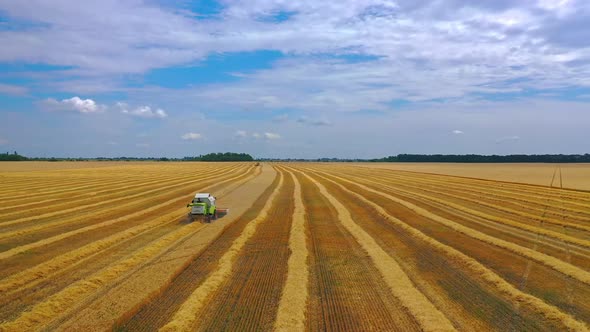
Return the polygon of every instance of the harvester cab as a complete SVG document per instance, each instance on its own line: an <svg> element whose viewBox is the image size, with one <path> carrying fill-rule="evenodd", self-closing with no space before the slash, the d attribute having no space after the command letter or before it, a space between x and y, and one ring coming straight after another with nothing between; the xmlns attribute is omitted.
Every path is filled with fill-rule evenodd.
<svg viewBox="0 0 590 332"><path fill-rule="evenodd" d="M194 197L191 203L186 206L191 208L190 213L189 211L188 216L191 221L201 218L208 222L212 219L216 219L216 203L215 205L216 198L208 193L197 193Z"/></svg>

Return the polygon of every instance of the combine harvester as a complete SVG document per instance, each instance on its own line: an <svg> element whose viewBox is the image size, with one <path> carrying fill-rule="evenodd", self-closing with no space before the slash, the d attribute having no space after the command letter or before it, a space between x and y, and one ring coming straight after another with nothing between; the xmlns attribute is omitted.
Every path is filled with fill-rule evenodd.
<svg viewBox="0 0 590 332"><path fill-rule="evenodd" d="M216 219L225 215L230 211L226 208L216 208L216 198L209 193L196 193L191 203L187 204L187 207L191 207L191 211L187 214L191 222L197 219L199 219L208 223Z"/></svg>

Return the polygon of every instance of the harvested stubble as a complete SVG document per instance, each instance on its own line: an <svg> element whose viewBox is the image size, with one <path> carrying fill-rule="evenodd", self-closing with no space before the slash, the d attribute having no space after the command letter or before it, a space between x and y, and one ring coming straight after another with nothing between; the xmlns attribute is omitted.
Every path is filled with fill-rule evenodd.
<svg viewBox="0 0 590 332"><path fill-rule="evenodd" d="M303 202L307 211L306 216L310 253L308 261L310 274L309 298L306 315L306 330L316 331L343 330L417 331L421 329L419 324L393 295L370 258L353 236L339 221L337 211L310 180L299 173L295 173L302 186Z"/></svg>
<svg viewBox="0 0 590 332"><path fill-rule="evenodd" d="M414 211L419 214L425 216L442 224L458 232L469 236L490 244L503 248L522 256L531 259L586 284L590 285L590 272L584 270L576 266L574 266L554 257L543 254L528 248L525 248L507 241L493 237L434 214L429 211L414 204L400 199L394 196L380 192L363 185L338 176L332 175L342 181L356 185L370 192L379 194Z"/></svg>
<svg viewBox="0 0 590 332"><path fill-rule="evenodd" d="M399 227L410 233L413 236L429 244L443 253L451 259L458 261L464 266L470 269L491 285L494 285L498 291L506 296L516 305L524 304L529 306L534 311L538 312L551 321L557 321L569 330L582 331L587 331L586 325L569 315L533 296L522 292L475 260L449 246L443 244L415 229L391 215L381 207L342 185L324 176L318 175L326 180L336 184L342 190L354 195L365 203L373 208L382 216ZM353 184L365 190L388 198L399 203L399 199L362 185L334 175L330 174L333 178L337 179L341 182ZM430 218L437 220L439 217L410 203L402 202L408 204L408 207ZM321 174L325 172L317 172Z"/></svg>
<svg viewBox="0 0 590 332"><path fill-rule="evenodd" d="M288 273L289 241L289 234L291 227L291 221L294 210L293 197L294 184L291 177L284 175L284 183L267 216L257 227L256 231L246 243L235 259L231 274L215 293L211 294L206 304L206 310L202 310L198 316L196 330L203 331L242 331L267 331L272 329L281 295L281 289L285 282Z"/></svg>
<svg viewBox="0 0 590 332"><path fill-rule="evenodd" d="M0 294L7 291L12 291L21 290L22 287L32 287L42 280L67 267L71 264L78 263L85 258L90 257L120 242L142 234L147 231L171 222L175 222L185 209L180 209L176 208L171 212L128 229L114 234L106 238L95 241L85 246L56 257L50 260L4 279L0 281ZM243 179L239 179L249 173L247 173L217 181L214 186L217 187L229 182L239 184L243 181L247 181L249 177ZM206 190L211 189L212 185L202 188L202 190ZM218 195L224 195L222 190Z"/></svg>
<svg viewBox="0 0 590 332"><path fill-rule="evenodd" d="M455 209L471 215L516 228L522 229L533 233L537 233L547 237L561 240L573 244L588 248L590 248L590 241L585 240L565 235L559 232L549 230L514 221L507 218L500 217L483 212L470 208L465 207L465 205L454 203L450 201L437 198L431 195L426 195L409 191L396 187L395 190L401 193L407 193L424 199L433 202L446 205ZM532 221L537 220L558 225L580 230L590 230L590 227L565 222L555 221L548 218L542 218L528 214L528 213L519 212L519 214L523 214L528 217ZM369 180L365 181L376 184L381 184L378 182ZM485 203L480 203L478 204L485 205ZM507 210L504 207L502 210Z"/></svg>
<svg viewBox="0 0 590 332"><path fill-rule="evenodd" d="M4 182L0 194L0 251L0 293L6 300L23 295L25 299L6 309L0 330L45 329L66 330L109 329L117 318L121 329L135 330L211 328L297 330L476 330L499 329L570 330L585 331L590 320L590 307L585 300L590 291L590 193L552 188L430 174L377 169L349 164L277 164L280 176L268 182L263 196L251 205L244 206L241 217L223 227L225 219L216 224L178 223L191 192L204 189L219 194L220 188L205 185L233 186L252 177L252 164L156 163L116 163L99 168L0 173ZM250 194L241 190L234 204ZM156 270L164 265L170 268L165 272ZM270 277L273 267L280 275Z"/></svg>
<svg viewBox="0 0 590 332"><path fill-rule="evenodd" d="M307 263L308 255L308 250L306 242L305 217L305 208L303 204L301 189L301 185L292 173L288 172L293 179L295 184L294 191L294 201L295 205L289 242L289 247L291 251L291 255L288 262L288 272L287 279L282 294L275 323L275 330L280 331L302 331L305 327L305 311L309 294L308 293L309 271Z"/></svg>
<svg viewBox="0 0 590 332"><path fill-rule="evenodd" d="M136 209L137 211L120 217L96 223L67 232L66 232L50 237L31 243L19 246L0 253L0 260L6 259L16 255L33 249L42 247L52 243L64 240L75 235L85 233L128 220L131 218L147 215L152 211L154 211L173 202L179 203L187 200L178 193L171 195L177 198L157 204L151 204L149 207L145 208ZM232 177L224 179L222 175L231 176L233 172L227 175L223 172L221 177L218 177L216 183L214 179L203 183L206 185L218 184L223 182L232 181L245 175L241 173ZM194 191L194 184L187 187L180 192L184 193L189 193ZM126 205L137 205L137 202L130 202L130 203L119 205L120 208ZM194 182L200 184L202 180L195 180ZM70 223L73 221L68 220L61 222ZM74 221L80 218L79 216L75 216ZM218 180L223 179L222 182Z"/></svg>
<svg viewBox="0 0 590 332"><path fill-rule="evenodd" d="M145 232L155 228L178 220L178 215L182 216L186 210L184 206L179 210L180 202L186 203L187 197L183 196L163 203L170 213L149 218L144 218L144 222L134 224L138 227L124 228L103 241L96 237L95 227L83 227L88 239L86 246L67 252L60 256L51 257L50 252L46 255L45 251L41 251L49 260L43 261L38 260L41 264L16 273L12 272L0 281L0 293L10 293L21 292L28 288L33 289L40 282L62 272L63 268L75 267L80 259L89 259L104 250L110 249L125 240L131 240ZM18 326L33 326L32 321L47 321L47 313L54 309L63 314L67 313L61 309L82 305L86 298L97 290L120 276L128 274L133 268L148 261L151 254L156 251L179 242L182 238L178 232L176 237L167 237L166 232L160 232L160 238L156 237L148 246L152 248L149 252L142 249L134 253L136 259L125 259L121 261L116 261L88 279L70 285L52 296L45 298L45 302L40 302L29 311L25 312L14 322L5 322L0 329L21 328ZM195 173L191 180L196 182L188 192L194 192L197 185L203 186L209 184L212 189L217 190L224 186L231 187L249 179L259 171L251 164L227 164L222 167L218 167L216 172L199 171L200 166L194 170L182 164L172 168L180 168L189 172L179 172L174 176L170 176L168 172L175 170L155 168L162 174L167 174L166 178L173 182L186 177L188 173ZM37 243L40 249L48 248L47 244L65 240L68 236L62 238L44 239L50 241ZM162 209L154 210L149 207L143 210L141 215L148 216L150 211L165 211ZM200 182L199 176L212 179L210 181ZM10 254L12 249L21 249L7 247L9 250L2 253L4 255ZM158 206L163 205L158 203L159 196L155 195L155 201ZM123 166L122 176L125 176L125 166ZM183 232L189 231L191 227L186 228ZM102 174L108 178L110 174ZM173 230L179 226L167 229ZM203 170L209 169L207 165ZM149 203L153 207L155 203ZM212 178L215 173L219 174ZM108 208L113 209L113 205ZM106 226L111 224L102 224Z"/></svg>
<svg viewBox="0 0 590 332"><path fill-rule="evenodd" d="M323 196L327 198L337 211L339 220L355 238L371 258L374 264L379 270L394 296L399 299L404 306L419 323L423 330L428 331L454 331L455 329L450 321L418 290L415 287L396 261L390 256L377 244L373 238L354 222L348 210L335 198L328 192L324 186L308 175L304 173L319 189Z"/></svg>
<svg viewBox="0 0 590 332"><path fill-rule="evenodd" d="M13 291L20 290L22 286L31 287L40 281L63 269L69 265L96 254L102 250L110 247L120 242L167 223L177 221L178 217L186 209L180 208L159 217L123 231L114 234L106 238L98 240L78 249L71 251L4 279L0 281L0 294L7 291ZM244 175L240 174L215 183L215 187L229 182L233 182ZM142 211L143 214L167 203L152 206L152 207ZM203 187L202 190L208 190L212 185L208 187Z"/></svg>
<svg viewBox="0 0 590 332"><path fill-rule="evenodd" d="M197 314L204 304L210 294L218 289L218 288L225 280L231 272L235 258L249 238L254 234L259 223L266 218L275 198L278 194L282 187L284 179L281 172L279 183L279 189L273 193L259 215L245 227L242 233L233 243L226 253L221 258L219 262L218 267L191 295L180 308L169 323L160 329L160 331L187 331L192 329Z"/></svg>
<svg viewBox="0 0 590 332"><path fill-rule="evenodd" d="M371 178L381 178L389 183L404 184L420 184L421 188L426 187L433 189L437 189L444 188L446 193L450 192L458 194L468 195L470 197L505 203L519 207L525 210L533 210L539 212L538 217L546 212L569 219L586 220L590 220L590 211L586 208L580 208L580 206L574 205L575 201L567 200L562 198L555 200L549 197L537 198L530 194L519 194L514 191L498 189L499 188L505 188L501 185L475 185L472 180L471 183L460 182L448 177L441 179L428 179L424 177L393 174L386 172L374 173L369 173Z"/></svg>
<svg viewBox="0 0 590 332"><path fill-rule="evenodd" d="M486 196L482 196L481 193L473 194L469 195L465 190L457 191L452 188L437 186L432 186L424 185L420 182L416 182L421 184L420 191L430 194L439 195L448 199L455 199L459 204L466 202L475 204L507 213L514 216L518 216L529 222L544 222L551 224L568 227L579 230L590 231L590 226L585 225L583 222L590 221L590 217L582 217L570 214L575 211L564 209L552 212L555 216L546 216L547 207L532 207L529 201L528 204L516 204L512 201L499 200L495 201ZM386 181L389 185L394 184L400 191L407 192L411 192L415 187L404 181L395 181L388 177L374 177L372 179ZM570 222L562 220L567 217L569 219L577 219L579 222ZM516 206L519 208L513 208L509 206ZM561 212L566 210L567 213ZM406 190L401 188L407 188Z"/></svg>
<svg viewBox="0 0 590 332"><path fill-rule="evenodd" d="M238 190L229 200L232 207L242 206L242 210L232 208L232 214L235 219L229 223L223 221L213 223L203 231L210 235L205 243L198 240L200 249L188 250L191 254L182 266L176 271L168 282L162 283L163 287L150 296L151 300L147 299L136 306L134 310L128 311L117 320L117 325L124 329L136 331L150 331L155 330L168 323L175 313L195 289L217 268L219 260L233 243L240 235L249 222L256 218L272 194L277 189L279 178L270 166L265 166L262 175ZM252 196L254 191L259 192L260 196Z"/></svg>
<svg viewBox="0 0 590 332"><path fill-rule="evenodd" d="M186 226L152 243L130 257L107 268L87 279L74 284L49 298L43 302L37 305L14 321L0 325L0 328L10 331L21 331L37 329L41 326L48 324L57 317L60 317L74 309L76 304L81 302L84 298L99 290L104 285L113 282L127 273L131 273L136 267L154 258L168 247L175 244L179 240L202 228L202 224L195 223Z"/></svg>
<svg viewBox="0 0 590 332"><path fill-rule="evenodd" d="M11 225L20 224L32 221L37 221L37 225L32 230L37 230L48 225L38 225L38 221L43 221L53 217L59 217L58 222L64 223L63 216L75 213L74 216L77 217L81 215L78 211L90 212L97 213L96 207L108 208L119 202L128 202L130 203L116 204L121 208L134 205L142 201L135 198L153 199L154 194L166 192L172 189L182 188L195 183L205 180L212 180L222 174L226 174L227 170L220 170L215 172L200 174L196 176L191 176L176 178L172 181L168 182L156 182L150 185L142 186L141 191L136 188L130 190L127 188L121 192L118 192L114 189L108 194L103 197L99 196L93 198L92 203L88 204L79 204L75 201L70 201L63 204L72 207L57 209L56 211L40 213L30 216L21 218L11 219L0 224L3 228ZM17 231L9 234L13 235L19 235ZM51 227L57 223L50 223ZM1 237L6 237L3 233Z"/></svg>

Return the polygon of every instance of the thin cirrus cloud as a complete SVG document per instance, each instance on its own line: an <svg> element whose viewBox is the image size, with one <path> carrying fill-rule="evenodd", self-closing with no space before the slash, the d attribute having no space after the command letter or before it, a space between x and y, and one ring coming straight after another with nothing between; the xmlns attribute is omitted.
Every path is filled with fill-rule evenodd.
<svg viewBox="0 0 590 332"><path fill-rule="evenodd" d="M22 86L7 84L0 83L0 94L5 94L17 96L21 96L25 95L29 92L28 88Z"/></svg>
<svg viewBox="0 0 590 332"><path fill-rule="evenodd" d="M162 119L168 117L168 114L163 110L159 108L153 109L149 106L141 106L134 108L129 108L127 104L119 101L116 105L120 109L122 113L142 118L155 118Z"/></svg>
<svg viewBox="0 0 590 332"><path fill-rule="evenodd" d="M322 118L311 118L306 116L302 116L296 120L298 123L307 124L315 126L329 126L332 124L329 120Z"/></svg>
<svg viewBox="0 0 590 332"><path fill-rule="evenodd" d="M182 139L185 140L198 140L202 138L202 134L198 133L190 132L181 136Z"/></svg>
<svg viewBox="0 0 590 332"><path fill-rule="evenodd" d="M97 113L105 111L108 108L104 105L98 104L94 100L90 99L82 99L77 96L67 99L62 99L61 101L51 98L44 100L42 104L46 109L56 111L72 111L82 113Z"/></svg>
<svg viewBox="0 0 590 332"><path fill-rule="evenodd" d="M281 138L282 137L278 134L277 133L265 132L264 135L265 138L269 140L276 140Z"/></svg>
<svg viewBox="0 0 590 332"><path fill-rule="evenodd" d="M255 139L259 139L263 138L267 140L277 140L281 138L281 135L277 133L267 132L261 133L263 134L256 132L250 133L244 130L238 130L234 133L234 137L239 139L243 139L251 137L251 138Z"/></svg>

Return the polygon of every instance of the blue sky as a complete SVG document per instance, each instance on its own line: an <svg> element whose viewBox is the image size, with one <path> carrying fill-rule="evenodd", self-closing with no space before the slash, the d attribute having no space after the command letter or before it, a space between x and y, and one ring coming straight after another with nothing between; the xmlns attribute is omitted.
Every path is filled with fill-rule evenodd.
<svg viewBox="0 0 590 332"><path fill-rule="evenodd" d="M590 153L590 3L580 0L475 1L459 0L390 1L378 0L354 1L187 1L173 2L150 0L83 2L67 0L0 1L0 117L0 149L32 156L159 156L180 157L220 151L248 152L257 157L335 157L368 158L405 153L470 153L493 154L534 153Z"/></svg>

